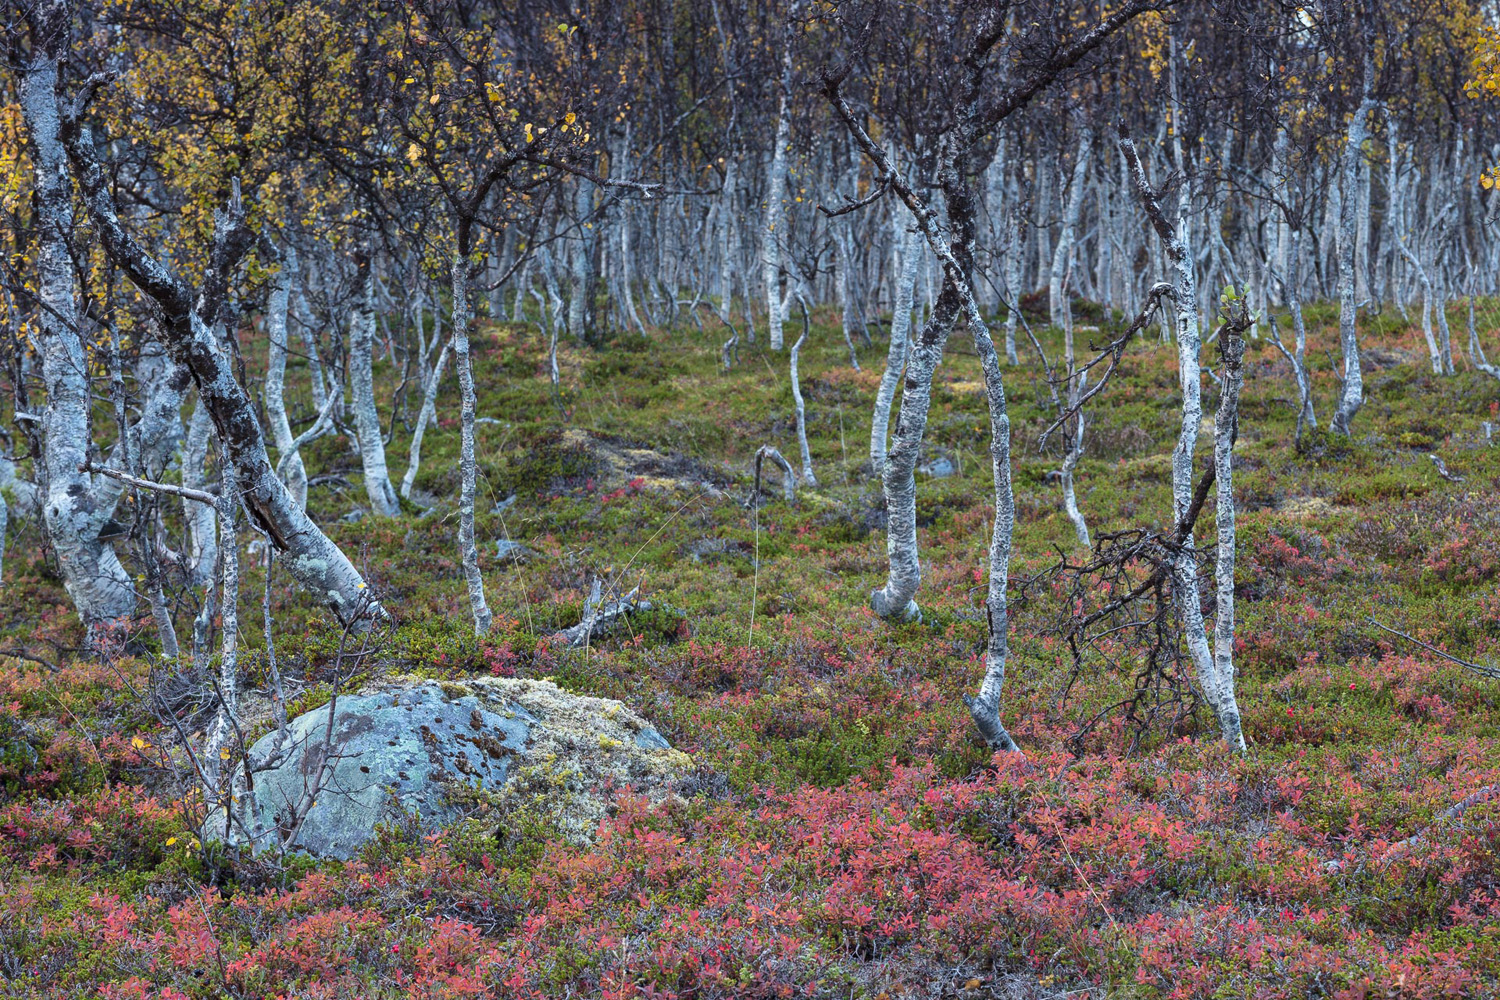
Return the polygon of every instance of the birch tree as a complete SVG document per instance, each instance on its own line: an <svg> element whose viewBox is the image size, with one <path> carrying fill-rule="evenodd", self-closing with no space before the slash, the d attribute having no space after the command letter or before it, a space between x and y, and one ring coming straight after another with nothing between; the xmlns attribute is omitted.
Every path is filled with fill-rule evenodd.
<svg viewBox="0 0 1500 1000"><path fill-rule="evenodd" d="M262 429L250 400L218 346L212 326L229 272L239 265L256 240L241 204L233 203L218 215L209 277L201 303L180 277L144 247L125 227L108 184L108 174L82 121L91 95L87 88L69 107L62 119L62 136L99 243L112 261L160 310L165 344L172 358L189 371L226 460L237 479L241 502L253 522L280 553L291 575L345 621L385 614L379 603L369 598L365 581L346 556L301 509L273 470L266 452Z"/></svg>
<svg viewBox="0 0 1500 1000"><path fill-rule="evenodd" d="M1136 189L1145 212L1169 256L1174 269L1172 295L1176 305L1176 335L1182 408L1177 443L1172 454L1172 493L1179 548L1172 565L1173 595L1184 638L1204 696L1218 718L1225 741L1239 750L1245 749L1233 684L1233 621L1231 609L1227 633L1219 631L1225 619L1216 622L1215 647L1211 649L1205 634L1205 621L1198 591L1197 556L1191 527L1194 505L1194 451L1202 418L1200 350L1195 265L1181 223L1175 227L1168 221L1147 178L1135 148L1122 123L1118 146L1130 165ZM1234 410L1223 410L1223 424L1216 434L1215 473L1219 480L1219 514L1229 519L1219 521L1219 567L1228 567L1230 610L1232 604L1234 534L1233 530L1232 457ZM1237 407L1238 385L1227 399ZM1185 186L1179 189L1179 198L1185 199Z"/></svg>

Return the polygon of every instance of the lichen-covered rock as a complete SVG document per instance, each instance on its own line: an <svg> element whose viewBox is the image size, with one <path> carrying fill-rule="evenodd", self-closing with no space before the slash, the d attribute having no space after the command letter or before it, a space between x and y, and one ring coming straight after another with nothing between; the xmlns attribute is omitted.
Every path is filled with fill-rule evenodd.
<svg viewBox="0 0 1500 1000"><path fill-rule="evenodd" d="M226 837L232 844L254 840L259 850L283 841L288 848L326 857L351 858L371 838L378 824L417 821L426 829L450 825L478 813L501 832L540 824L554 834L580 844L593 836L617 792L629 787L656 800L670 794L672 784L691 770L691 758L673 749L656 730L617 701L573 695L544 680L482 678L459 683L401 679L337 699L331 731L327 705L290 722L290 744L274 731L256 743L250 753L252 769L275 764L254 774L254 792L240 789L237 821ZM221 812L205 825L208 837L225 837Z"/></svg>

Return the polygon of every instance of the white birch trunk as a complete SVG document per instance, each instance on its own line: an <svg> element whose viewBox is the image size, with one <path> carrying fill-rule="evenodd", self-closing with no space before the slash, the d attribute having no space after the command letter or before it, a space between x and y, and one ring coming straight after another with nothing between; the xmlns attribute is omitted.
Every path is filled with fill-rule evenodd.
<svg viewBox="0 0 1500 1000"><path fill-rule="evenodd" d="M97 538L109 514L96 506L92 478L79 468L87 461L90 440L88 364L78 330L79 320L68 239L74 228L69 183L57 104L58 58L67 37L70 13L64 4L39 5L32 16L39 38L19 82L21 110L31 139L38 238L36 261L38 312L38 345L47 400L41 422L45 492L42 520L59 563L66 588L90 633L104 623L132 615L137 602L131 581L112 546Z"/></svg>
<svg viewBox="0 0 1500 1000"><path fill-rule="evenodd" d="M1077 411L1074 433L1070 437L1061 470L1061 482L1065 511L1074 528L1078 544L1086 548L1091 547L1091 536L1086 520L1077 503L1075 484L1075 471L1083 453L1085 429L1084 410L1080 407ZM1073 383L1075 387L1070 392L1069 406L1075 406L1086 388L1087 372L1080 372ZM1071 358L1067 367L1072 370Z"/></svg>
<svg viewBox="0 0 1500 1000"><path fill-rule="evenodd" d="M1342 198L1340 206L1337 255L1340 305L1340 340L1344 369L1341 392L1331 423L1331 429L1338 434L1350 436L1352 420L1363 404L1364 396L1357 327L1358 304L1356 282L1356 227L1358 211L1356 188L1359 164L1367 131L1368 117L1377 105L1371 93L1373 88L1373 58L1367 53L1365 57L1363 97L1349 123L1341 159Z"/></svg>
<svg viewBox="0 0 1500 1000"><path fill-rule="evenodd" d="M1060 233L1052 255L1049 279L1049 306L1051 323L1060 328L1063 324L1063 296L1070 293L1063 286L1066 276L1070 271L1069 262L1086 191L1085 177L1093 134L1090 128L1084 127L1080 133L1070 180L1068 198L1065 205Z"/></svg>
<svg viewBox="0 0 1500 1000"><path fill-rule="evenodd" d="M789 363L791 386L794 401L796 430L800 451L802 467L802 479L808 486L816 488L818 484L813 470L806 430L805 406L800 387L799 370L799 353L808 333L804 330L790 349ZM806 306L803 302L804 317L806 313Z"/></svg>
<svg viewBox="0 0 1500 1000"><path fill-rule="evenodd" d="M363 579L345 555L294 502L267 458L263 433L248 395L235 379L228 361L218 350L213 333L197 311L192 294L176 276L135 241L122 224L107 185L107 176L91 140L75 122L64 131L69 155L78 169L78 181L97 235L108 256L162 310L164 340L174 360L188 369L215 427L225 457L234 470L242 504L258 527L285 556L285 563L295 579L333 610L340 620L351 623L385 615L381 605L368 594ZM224 229L215 238L249 243L244 218L236 209L218 218Z"/></svg>
<svg viewBox="0 0 1500 1000"><path fill-rule="evenodd" d="M905 367L910 347L910 331L912 315L912 302L918 260L922 249L919 237L903 223L905 212L899 208L893 208L893 221L896 237L894 242L899 258L899 265L893 269L896 274L896 299L885 367L875 401L871 432L870 455L873 475L882 476L887 457L891 407Z"/></svg>
<svg viewBox="0 0 1500 1000"><path fill-rule="evenodd" d="M1021 205L1012 205L1010 216L1010 242L1007 248L1004 272L1005 286L1008 304L1005 326L1005 347L1007 362L1013 366L1019 363L1017 351L1017 334L1022 290L1021 285L1021 271L1026 241L1026 225Z"/></svg>
<svg viewBox="0 0 1500 1000"><path fill-rule="evenodd" d="M194 586L202 586L210 582L215 574L218 559L216 513L211 505L183 499L184 514L189 534L189 556L188 579ZM210 492L211 484L208 473L208 455L213 424L201 398L195 406L189 422L182 457L182 484L190 489Z"/></svg>
<svg viewBox="0 0 1500 1000"><path fill-rule="evenodd" d="M355 258L363 292L351 318L348 353L349 375L356 429L361 457L365 490L373 511L377 516L394 517L400 514L400 503L391 481L385 456L384 435L374 397L373 368L376 298L373 254L365 247Z"/></svg>
<svg viewBox="0 0 1500 1000"><path fill-rule="evenodd" d="M471 362L469 332L471 318L469 300L469 263L462 251L454 254L451 271L453 314L453 351L460 384L461 401L460 502L459 548L476 635L483 636L489 633L493 616L487 604L475 538L475 499L476 491L475 422L476 396Z"/></svg>
<svg viewBox="0 0 1500 1000"><path fill-rule="evenodd" d="M264 403L284 482L298 508L306 509L307 475L300 454L291 450L295 440L287 415L284 398L285 372L288 349L288 316L297 263L296 250L289 245L283 252L282 267L271 294L266 320L268 343L268 363L263 392Z"/></svg>
<svg viewBox="0 0 1500 1000"><path fill-rule="evenodd" d="M720 262L719 284L720 306L719 313L721 321L729 326L733 296L734 272L737 264L740 241L736 200L738 181L738 161L731 157L726 164L719 218L720 228Z"/></svg>
<svg viewBox="0 0 1500 1000"><path fill-rule="evenodd" d="M1226 322L1221 333L1219 346L1223 362L1220 403L1215 422L1216 516L1217 546L1215 570L1216 602L1214 665L1219 691L1218 703L1214 705L1224 740L1231 748L1243 752L1246 748L1234 685L1235 601L1236 511L1233 487L1233 449L1237 435L1239 393L1243 382L1243 361L1245 342L1230 322Z"/></svg>
<svg viewBox="0 0 1500 1000"><path fill-rule="evenodd" d="M1156 200L1132 143L1123 133L1118 143L1132 168L1138 195L1171 260L1175 274L1176 321L1182 412L1178 440L1172 455L1172 491L1179 552L1172 561L1173 594L1188 651L1206 700L1215 713L1227 742L1242 749L1237 710L1231 718L1227 707L1233 704L1232 675L1225 677L1209 643L1198 588L1197 562L1193 534L1188 525L1194 490L1194 451L1202 417L1200 351L1201 347L1193 257L1182 231L1189 197L1187 183L1179 187L1179 226L1174 230ZM1223 652L1232 656L1232 640Z"/></svg>
<svg viewBox="0 0 1500 1000"><path fill-rule="evenodd" d="M434 419L436 399L443 374L453 345L451 340L444 342L424 385L423 400L414 429L409 451L409 462L400 487L400 495L404 498L409 498L421 461L421 450L426 427ZM554 352L553 356L554 384L556 383ZM552 342L555 350L555 333Z"/></svg>
<svg viewBox="0 0 1500 1000"><path fill-rule="evenodd" d="M762 230L762 273L767 297L769 346L772 351L782 351L784 344L783 325L788 302L781 292L782 246L785 224L785 193L788 164L787 158L791 121L790 93L792 62L790 28L783 43L779 105L776 129L768 175L766 201Z"/></svg>

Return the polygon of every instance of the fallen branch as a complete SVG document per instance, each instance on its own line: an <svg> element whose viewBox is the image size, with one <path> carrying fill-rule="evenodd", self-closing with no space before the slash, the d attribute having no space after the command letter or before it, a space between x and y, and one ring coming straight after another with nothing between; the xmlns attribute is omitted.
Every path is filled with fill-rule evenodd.
<svg viewBox="0 0 1500 1000"><path fill-rule="evenodd" d="M1463 482L1465 477L1453 473L1449 471L1441 457L1434 453L1428 453L1427 457L1432 461L1439 475L1446 480L1452 482Z"/></svg>
<svg viewBox="0 0 1500 1000"><path fill-rule="evenodd" d="M650 611L652 606L649 601L638 599L639 586L618 599L605 602L601 598L601 585L597 577L593 582L590 594L585 603L582 619L578 624L554 634L554 638L562 639L569 647L578 648L588 645L594 634L606 630L631 613Z"/></svg>
<svg viewBox="0 0 1500 1000"><path fill-rule="evenodd" d="M1491 679L1500 679L1500 667L1465 660L1454 656L1408 634L1390 627L1371 617L1367 616L1366 620L1381 629L1415 644L1449 661L1462 666L1479 675Z"/></svg>

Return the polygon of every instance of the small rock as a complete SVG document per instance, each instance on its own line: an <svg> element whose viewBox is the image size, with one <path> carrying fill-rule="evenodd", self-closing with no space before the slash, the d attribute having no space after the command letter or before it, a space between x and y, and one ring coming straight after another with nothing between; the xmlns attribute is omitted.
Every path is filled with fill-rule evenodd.
<svg viewBox="0 0 1500 1000"><path fill-rule="evenodd" d="M957 472L956 465L948 457L941 457L920 467L918 471L930 478L946 478L954 476Z"/></svg>
<svg viewBox="0 0 1500 1000"><path fill-rule="evenodd" d="M497 502L493 507L491 513L496 515L505 513L511 507L516 503L517 495L514 493L504 499Z"/></svg>
<svg viewBox="0 0 1500 1000"><path fill-rule="evenodd" d="M685 549L686 554L695 562L703 562L724 558L743 557L749 555L752 547L744 541L713 538L705 538L690 544Z"/></svg>
<svg viewBox="0 0 1500 1000"><path fill-rule="evenodd" d="M500 563L519 564L529 561L536 553L522 544L506 539L497 539L496 544L497 548L496 558Z"/></svg>
<svg viewBox="0 0 1500 1000"><path fill-rule="evenodd" d="M342 515L340 521L348 523L356 523L364 517L365 511L361 508L355 508Z"/></svg>

